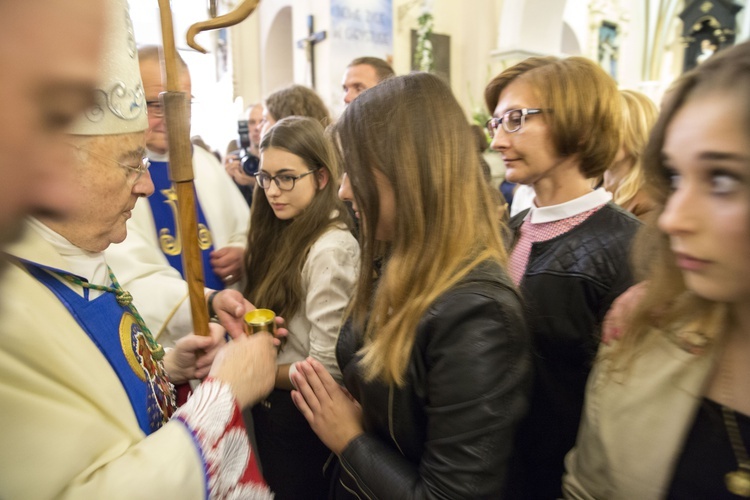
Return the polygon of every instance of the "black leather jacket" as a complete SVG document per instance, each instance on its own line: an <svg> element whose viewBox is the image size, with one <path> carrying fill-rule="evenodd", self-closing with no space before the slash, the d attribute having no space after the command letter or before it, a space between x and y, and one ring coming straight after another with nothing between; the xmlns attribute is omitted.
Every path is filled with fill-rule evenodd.
<svg viewBox="0 0 750 500"><path fill-rule="evenodd" d="M377 381L367 384L361 375L357 352L360 337L347 325L342 331L337 348L337 354L347 388L362 404L367 431L348 445L341 455L334 487L335 498L498 498L502 495L508 460L516 427L526 410L530 379L529 342L517 293L503 271L496 264L480 266L436 301L420 321L404 387L389 386Z"/></svg>
<svg viewBox="0 0 750 500"><path fill-rule="evenodd" d="M628 259L631 243L640 223L635 217L612 203L608 203L578 226L553 239L533 244L526 271L520 285L533 345L534 382L529 412L520 427L509 482L509 494L515 498L551 499L560 497L564 455L575 443L582 408L585 384L599 345L601 323L613 300L634 283ZM509 224L515 238L527 212L514 216Z"/></svg>

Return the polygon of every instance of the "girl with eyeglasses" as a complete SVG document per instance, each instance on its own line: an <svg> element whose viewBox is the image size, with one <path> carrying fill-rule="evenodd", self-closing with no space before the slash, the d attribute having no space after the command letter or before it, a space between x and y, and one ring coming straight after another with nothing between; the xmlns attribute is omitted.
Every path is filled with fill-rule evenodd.
<svg viewBox="0 0 750 500"><path fill-rule="evenodd" d="M634 282L628 264L629 247L640 223L637 219L613 203L607 190L592 188L592 179L600 177L614 159L620 145L621 107L617 85L596 63L584 58L532 57L504 71L487 84L485 100L494 117L487 124L493 136L491 147L503 156L508 181L534 186L534 205L511 219L509 272L522 294L533 345L534 380L529 412L520 427L512 459L508 493L511 498L559 498L565 453L574 445L583 402L584 386L600 340L600 325L613 300Z"/></svg>
<svg viewBox="0 0 750 500"><path fill-rule="evenodd" d="M516 426L526 408L530 365L527 338L519 298L504 269L506 256L497 221L497 207L481 170L470 126L449 87L438 77L423 72L389 79L358 96L335 125L334 135L347 169L338 195L352 202L360 223L363 256L360 276L336 350L347 391L340 387L316 360L301 363L295 376L294 401L322 439L338 457L332 466L332 498L501 498Z"/></svg>
<svg viewBox="0 0 750 500"><path fill-rule="evenodd" d="M632 314L625 319L623 336L611 346L603 347L588 383L585 409L576 446L566 460L565 494L569 498L649 499L678 498L738 499L750 497L750 258L750 98L750 43L745 43L721 51L682 77L668 92L642 160L648 184L654 187L658 207L650 245L636 250L648 252L648 280Z"/></svg>
<svg viewBox="0 0 750 500"><path fill-rule="evenodd" d="M335 152L318 120L294 116L279 121L263 136L260 145L260 165L252 210L246 258L247 282L245 297L258 307L268 308L287 319L288 339L278 356L275 391L252 411L259 455L266 480L278 499L325 498L328 487L321 471L330 452L315 435L290 398L291 383L290 378L295 363L310 357L317 360L339 382L341 378L334 351L343 314L353 289L359 264L359 245L350 232L350 219L346 207L337 197L339 170Z"/></svg>

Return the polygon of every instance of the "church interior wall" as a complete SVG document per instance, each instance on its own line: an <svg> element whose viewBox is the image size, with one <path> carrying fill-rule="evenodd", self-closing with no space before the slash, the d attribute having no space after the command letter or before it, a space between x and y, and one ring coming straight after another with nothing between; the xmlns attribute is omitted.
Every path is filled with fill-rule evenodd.
<svg viewBox="0 0 750 500"><path fill-rule="evenodd" d="M750 39L750 13L748 13L748 4L747 0L745 0L736 3L740 3L745 6L739 13L737 19L738 26L737 41L738 43Z"/></svg>
<svg viewBox="0 0 750 500"><path fill-rule="evenodd" d="M560 47L562 39L562 21L566 0L518 0L511 2L504 2L499 19L500 28L495 48L504 67L513 64L519 60L532 55L560 55Z"/></svg>
<svg viewBox="0 0 750 500"><path fill-rule="evenodd" d="M261 67L260 26L260 15L250 17L244 22L232 28L230 32L230 50L232 59L233 75L233 91L237 104L236 108L238 112L242 112L243 108L262 100L262 79L263 73L257 69Z"/></svg>
<svg viewBox="0 0 750 500"><path fill-rule="evenodd" d="M454 93L469 117L478 110L484 110L483 97L484 86L494 74L489 63L489 55L497 36L497 22L502 0L475 0L471 2L457 2L449 0L435 0L432 6L434 21L433 33L450 36L450 83ZM417 19L422 12L420 3L403 0L394 2L394 57L393 66L397 74L408 74L411 70L411 30L417 28L418 23Z"/></svg>
<svg viewBox="0 0 750 500"><path fill-rule="evenodd" d="M207 19L206 2L173 2L173 19L176 47L190 69L192 84L192 135L201 135L206 142L220 149L236 134L236 112L234 103L233 66L230 57L224 58L219 48L219 33L215 31L200 33L195 41L208 50L209 54L200 54L187 46L185 36L190 25L197 21ZM130 12L133 21L135 38L138 45L151 44L162 45L162 39L158 6L156 0L129 0Z"/></svg>
<svg viewBox="0 0 750 500"><path fill-rule="evenodd" d="M307 23L307 16L311 14L314 20L314 32L326 31L327 39L315 46L315 74L316 90L330 107L335 95L339 95L340 80L334 80L330 78L331 56L331 44L328 38L331 32L331 0L308 1L309 7L298 19L301 23L300 37L295 37L296 41L308 36L309 29ZM304 50L295 47L295 55L296 67L301 75L296 82L310 85L311 80L310 73L311 69Z"/></svg>
<svg viewBox="0 0 750 500"><path fill-rule="evenodd" d="M292 41L294 34L293 22L296 8L287 2L274 4L267 4L279 8L261 10L261 26L265 28L261 32L261 43L260 47L261 59L261 67L265 69L261 72L261 92L263 96L267 95L281 87L294 83L295 78L293 60L294 49Z"/></svg>
<svg viewBox="0 0 750 500"><path fill-rule="evenodd" d="M417 28L419 16L426 5L434 16L434 33L450 36L450 85L469 117L485 110L482 96L484 87L490 78L506 67L529 55L584 56L598 60L598 28L603 19L617 24L619 31L616 77L620 87L642 90L658 102L669 83L682 72L683 45L680 39L681 23L677 15L684 6L684 0L666 0L633 2L626 0L473 0L469 3L450 0L392 0L392 63L398 75L411 72L412 45L411 30ZM236 121L244 106L261 100L275 90L290 83L311 84L309 64L304 49L297 47L297 41L308 37L307 16L314 15L315 31L331 31L331 0L262 0L255 14L241 25L230 29L229 61L222 74L216 50L216 34L201 34L198 40L213 51L207 57L187 50L182 37L189 24L206 17L205 1L174 2L178 47L191 68L194 89L193 134L202 134L208 143L220 147L236 135ZM340 84L344 66L332 53L330 35L327 40L315 46L316 89L337 116L343 108ZM138 43L161 43L155 0L130 0L136 31ZM746 40L750 34L750 15L743 9L738 17L738 41ZM222 0L225 7L239 0Z"/></svg>

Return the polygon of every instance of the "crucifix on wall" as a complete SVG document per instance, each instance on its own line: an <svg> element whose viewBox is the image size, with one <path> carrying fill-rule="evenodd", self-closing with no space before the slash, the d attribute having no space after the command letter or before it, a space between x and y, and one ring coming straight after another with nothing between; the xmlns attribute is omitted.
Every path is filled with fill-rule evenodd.
<svg viewBox="0 0 750 500"><path fill-rule="evenodd" d="M311 78L311 86L315 88L315 61L314 57L315 53L314 48L316 44L321 42L327 38L327 31L314 32L313 15L307 16L308 35L307 37L297 42L297 47L305 49Z"/></svg>

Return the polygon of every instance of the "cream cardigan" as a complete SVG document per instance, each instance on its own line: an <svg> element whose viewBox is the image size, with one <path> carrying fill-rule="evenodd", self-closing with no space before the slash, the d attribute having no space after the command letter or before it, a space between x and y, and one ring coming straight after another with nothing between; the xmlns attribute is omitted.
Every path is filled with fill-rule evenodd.
<svg viewBox="0 0 750 500"><path fill-rule="evenodd" d="M690 354L661 333L654 333L655 337L646 352L636 359L628 376L617 374L613 376L607 373L607 362L598 362L592 371L587 386L585 405L576 445L566 457L566 474L563 481L564 497L570 499L634 499L645 500L662 498L666 495L682 446L707 387L715 363L717 349L710 350L702 355Z"/></svg>

